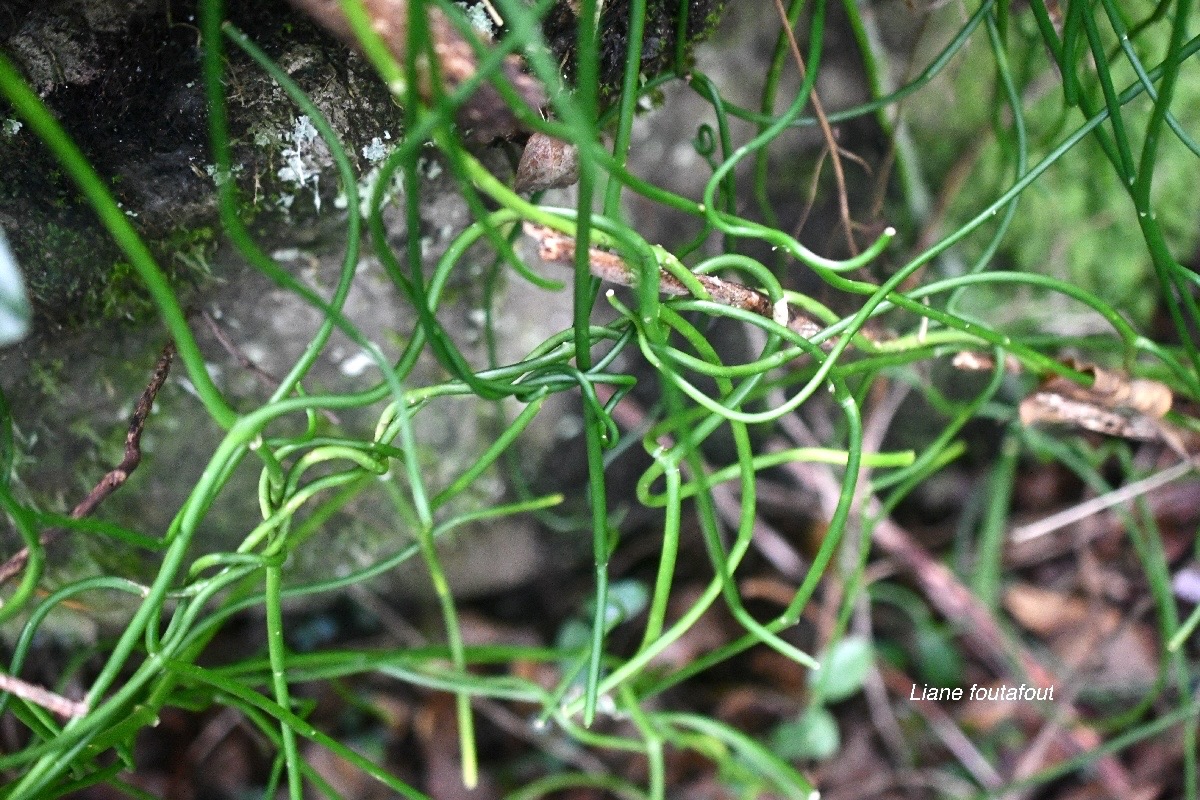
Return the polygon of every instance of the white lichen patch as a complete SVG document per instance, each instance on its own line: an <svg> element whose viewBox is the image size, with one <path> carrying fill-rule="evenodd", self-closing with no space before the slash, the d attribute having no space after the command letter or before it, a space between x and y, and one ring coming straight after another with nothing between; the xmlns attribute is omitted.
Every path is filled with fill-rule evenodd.
<svg viewBox="0 0 1200 800"><path fill-rule="evenodd" d="M3 120L0 124L0 131L6 139L16 136L24 125L20 120L9 118Z"/></svg>
<svg viewBox="0 0 1200 800"><path fill-rule="evenodd" d="M461 9L473 28L490 37L495 37L497 30L493 18L484 3L456 2L455 4Z"/></svg>
<svg viewBox="0 0 1200 800"><path fill-rule="evenodd" d="M487 324L488 318L488 313L486 309L482 308L471 308L467 314L467 321L471 326L482 329Z"/></svg>
<svg viewBox="0 0 1200 800"><path fill-rule="evenodd" d="M272 128L264 122L260 121L253 124L248 131L255 147L261 149L273 149L281 146L281 140L280 133L276 130Z"/></svg>
<svg viewBox="0 0 1200 800"><path fill-rule="evenodd" d="M390 131L384 130L382 137L374 137L370 143L361 149L362 156L372 167L357 181L357 190L360 212L364 219L368 216L370 199L379 180L381 167L394 150L394 145L390 143L392 139ZM384 190L383 205L387 204L403 193L402 175L397 171L393 175L389 186ZM334 200L335 208L346 209L349 203L348 197L343 189Z"/></svg>
<svg viewBox="0 0 1200 800"><path fill-rule="evenodd" d="M443 168L440 162L434 159L430 159L422 157L418 160L417 167L418 173L429 180L434 180L442 174Z"/></svg>
<svg viewBox="0 0 1200 800"><path fill-rule="evenodd" d="M379 137L374 137L370 143L362 148L362 155L370 164L377 164L383 161L387 156L389 152L389 148L384 144L384 140ZM385 130L385 136L389 135Z"/></svg>
<svg viewBox="0 0 1200 800"><path fill-rule="evenodd" d="M281 138L285 144L280 154L285 164L277 171L277 176L288 188L280 195L280 205L285 209L290 208L296 196L305 190L312 190L315 210L320 211L321 202L319 182L321 170L330 165L330 155L307 114L296 118L292 130L284 133Z"/></svg>
<svg viewBox="0 0 1200 800"><path fill-rule="evenodd" d="M343 360L339 366L340 371L345 375L352 377L356 377L361 375L374 364L373 359L366 353L362 351L358 352Z"/></svg>
<svg viewBox="0 0 1200 800"><path fill-rule="evenodd" d="M205 172L214 182L218 186L222 186L237 175L243 171L243 165L239 164L235 164L228 170L220 170L216 165L210 164L204 167Z"/></svg>
<svg viewBox="0 0 1200 800"><path fill-rule="evenodd" d="M773 321L782 326L787 326L790 317L788 304L785 298L781 298L774 303L772 310Z"/></svg>

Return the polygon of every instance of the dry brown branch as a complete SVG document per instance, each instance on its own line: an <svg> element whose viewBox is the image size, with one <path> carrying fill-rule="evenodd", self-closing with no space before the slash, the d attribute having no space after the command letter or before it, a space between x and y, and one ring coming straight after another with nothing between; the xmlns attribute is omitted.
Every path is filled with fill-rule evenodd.
<svg viewBox="0 0 1200 800"><path fill-rule="evenodd" d="M42 707L64 718L69 719L84 716L88 710L87 704L79 701L74 701L36 685L27 682L13 676L0 673L0 690Z"/></svg>
<svg viewBox="0 0 1200 800"><path fill-rule="evenodd" d="M445 91L452 91L476 74L478 63L473 46L458 31L445 15L437 7L425 6L432 51L437 61L437 73L445 88L435 89L428 66L419 78L419 89L424 100L429 101ZM473 138L482 142L510 136L523 130L522 123L493 86L485 83L459 108L458 122L465 129L469 129ZM362 5L370 18L373 28L398 63L405 64L408 41L408 0L362 0ZM294 5L307 13L328 30L352 46L357 46L357 40L338 0L290 0ZM524 72L521 58L511 55L505 58L500 71L530 109L539 110L546 104L546 95L540 83ZM490 44L485 34L479 33L480 39Z"/></svg>
<svg viewBox="0 0 1200 800"><path fill-rule="evenodd" d="M265 388L273 389L279 385L279 378L260 366L248 356L231 340L213 317L207 311L200 311L199 316L214 337L226 352L238 362L239 366L253 374Z"/></svg>
<svg viewBox="0 0 1200 800"><path fill-rule="evenodd" d="M156 397L167 377L175 351L174 342L168 342L162 350L149 383L137 402L126 436L124 456L121 462L104 476L89 493L70 513L71 519L80 519L89 515L110 495L124 483L139 464L141 456L140 441L143 429ZM23 570L29 559L29 548L22 548L0 566L0 586ZM42 547L49 545L61 535L62 529L55 528L44 531L39 540Z"/></svg>
<svg viewBox="0 0 1200 800"><path fill-rule="evenodd" d="M823 326L803 312L784 302L775 303L764 293L740 284L709 275L695 274L696 280L710 296L711 300L720 304L749 311L784 325L805 338L811 338L823 330ZM576 247L574 238L549 228L526 222L523 230L538 242L540 257L544 262L570 266L574 263ZM602 280L622 286L636 286L638 274L618 255L598 247L590 247L588 259L591 273ZM693 293L680 280L665 270L659 269L659 291L663 294L679 297L690 297ZM826 342L823 346L832 348L832 342Z"/></svg>
<svg viewBox="0 0 1200 800"><path fill-rule="evenodd" d="M1145 478L1100 496L1088 499L1047 517L1014 529L1010 533L1010 541L1014 544L1024 544L1111 508L1131 501L1185 476L1197 469L1196 464L1185 460Z"/></svg>
<svg viewBox="0 0 1200 800"><path fill-rule="evenodd" d="M1003 786L1003 779L987 759L975 746L951 717L944 711L939 703L918 697L907 701L923 718L946 747L979 784L989 790L995 790ZM905 674L881 661L879 671L887 688L893 695L911 698L914 682Z"/></svg>
<svg viewBox="0 0 1200 800"><path fill-rule="evenodd" d="M174 342L168 342L161 352L150 381L137 402L125 440L124 457L118 466L105 475L84 500L73 509L70 517L77 519L90 515L98 505L124 483L140 462L141 456L140 441L143 429L156 397L169 373L170 365L175 353Z"/></svg>
<svg viewBox="0 0 1200 800"><path fill-rule="evenodd" d="M272 390L278 388L281 380L258 364L241 350L236 343L232 341L214 318L207 311L199 311L198 315L210 332L225 351L238 362L239 366L248 371L266 388ZM331 409L320 409L320 413L334 425L341 425L340 419Z"/></svg>
<svg viewBox="0 0 1200 800"><path fill-rule="evenodd" d="M873 532L873 542L911 574L933 607L947 619L954 620L974 651L1000 676L1011 674L1013 661L1035 687L1046 688L1057 686L1062 682L1023 646L1009 641L986 608L980 603L946 566L936 560L896 523L886 518L878 523ZM1134 783L1126 770L1112 754L1097 758L1094 767L1106 786L1118 797L1129 797ZM1059 741L1074 755L1095 750L1101 743L1100 736L1092 729L1081 723L1060 732ZM1078 711L1070 704L1056 703L1065 720L1079 719Z"/></svg>

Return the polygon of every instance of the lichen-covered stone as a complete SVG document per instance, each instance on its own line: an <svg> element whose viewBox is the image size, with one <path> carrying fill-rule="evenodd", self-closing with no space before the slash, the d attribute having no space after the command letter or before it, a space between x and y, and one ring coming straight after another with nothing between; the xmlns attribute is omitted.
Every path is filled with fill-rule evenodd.
<svg viewBox="0 0 1200 800"><path fill-rule="evenodd" d="M0 23L0 45L66 129L159 257L160 264L181 287L202 283L208 276L173 257L180 236L197 245L196 231L210 229L216 220L215 173L208 144L207 111L194 6L157 0L59 0L41 4L17 0ZM126 318L142 307L131 284L128 308L113 300L112 272L122 259L119 250L34 133L0 105L0 115L6 122L0 141L0 219L29 278L36 312L43 323L75 326L108 318ZM238 49L226 43L229 113L237 180L243 191L247 217L286 209L302 217L314 214L321 195L317 173L332 164L322 142L294 140L301 114L271 78ZM233 3L232 19L296 80L329 120L359 166L364 165L361 149L377 136L400 136L399 110L366 64L285 6L267 2ZM306 181L287 171L289 151L308 146L313 172ZM332 198L337 188L327 183L324 192Z"/></svg>
<svg viewBox="0 0 1200 800"><path fill-rule="evenodd" d="M319 311L250 269L219 232L215 200L216 182L234 180L258 245L319 295L328 298L340 267L348 212L327 145L310 120L256 64L229 42L224 43L234 170L220 175L210 154L194 3L169 0L13 0L0 15L0 43L102 176L186 303L211 317L244 357L275 377L286 373L323 319ZM119 459L130 412L165 338L141 281L31 129L0 106L0 222L9 232L38 309L36 334L19 347L0 350L0 384L12 408L17 451L12 491L30 506L66 513ZM403 137L401 110L363 59L278 2L229 3L231 18L297 82L330 122L358 170L360 195L375 187L381 162ZM143 462L128 483L102 505L96 519L162 538L222 437L178 366L162 391L143 435ZM571 294L546 292L524 285L484 292L490 253L472 250L456 268L437 316L450 339L476 369L488 365L492 346L499 364L516 362L547 337L571 325ZM413 528L383 492L369 488L335 513L293 552L285 576L291 584L339 576L411 544ZM444 550L450 582L457 593L494 592L572 562L528 518L507 518L460 529ZM468 397L433 399L413 420L423 478L434 493L461 475L492 442L517 408ZM473 218L445 163L422 157L421 228L409 232L401 206L384 211L388 242L398 253L419 236L426 269ZM411 337L418 317L368 250L363 250L345 315L393 358ZM65 536L49 555L46 586L98 572L148 580L159 556L103 536ZM257 502L258 463L252 455L235 471L201 523L196 554L233 550L260 519ZM197 316L192 321L213 378L235 408L244 411L261 405L272 389L228 352ZM351 392L378 380L373 367L354 343L336 333L304 383L307 392ZM517 461L532 472L543 461L562 462L558 449L575 413L566 398L554 398L517 446ZM493 506L510 496L500 466L492 466L437 519ZM662 69L674 54L673 23L665 6L651 12L643 70ZM319 431L368 439L383 404L318 418ZM388 591L408 596L428 594L428 579L416 568L395 571L384 579ZM408 388L435 385L448 376L428 352L405 381ZM710 29L716 6L692 3L689 35ZM623 43L605 44L606 76L618 76ZM511 178L512 167L498 148L485 155L496 173ZM298 416L271 426L270 435L294 434L306 422ZM21 544L12 530L0 528L0 556ZM574 21L553 37L567 56ZM404 194L393 184L387 194L402 203ZM566 549L585 553L589 541ZM613 6L612 20L628 12Z"/></svg>

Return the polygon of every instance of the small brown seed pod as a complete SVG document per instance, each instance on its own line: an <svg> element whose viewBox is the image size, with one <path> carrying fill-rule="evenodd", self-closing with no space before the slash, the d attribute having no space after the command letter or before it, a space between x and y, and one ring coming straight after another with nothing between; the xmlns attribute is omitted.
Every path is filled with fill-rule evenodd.
<svg viewBox="0 0 1200 800"><path fill-rule="evenodd" d="M579 169L577 147L571 144L539 133L534 133L530 137L521 156L517 167L514 185L515 191L523 193L570 186L577 182Z"/></svg>

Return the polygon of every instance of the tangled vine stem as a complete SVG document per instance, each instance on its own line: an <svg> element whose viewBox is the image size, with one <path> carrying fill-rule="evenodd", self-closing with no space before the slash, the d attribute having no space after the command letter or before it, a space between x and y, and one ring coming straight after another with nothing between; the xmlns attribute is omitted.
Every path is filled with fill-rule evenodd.
<svg viewBox="0 0 1200 800"><path fill-rule="evenodd" d="M346 249L335 290L323 295L273 260L240 219L234 180L218 186L226 233L246 262L319 311L324 322L263 405L237 414L212 383L174 297L109 190L33 93L11 88L0 56L0 88L88 195L150 286L209 416L227 432L165 537L158 574L148 588L78 580L36 607L27 637L72 593L122 587L142 600L91 686L85 707L16 678L0 680L0 689L75 720L30 728L29 746L0 758L17 782L6 796L25 799L79 789L81 780L106 780L110 755L169 706L227 705L255 722L278 751L274 776L300 800L310 771L297 740L307 738L402 796L426 797L391 772L329 737L299 712L292 684L321 677L370 680L380 672L422 692L432 687L454 694L464 784L479 774L472 711L485 696L533 703L582 746L635 748L646 757L647 797L666 797L667 751L694 749L729 774L761 773L774 794L805 800L816 790L782 757L717 719L662 711L656 696L762 643L806 666L813 665L789 630L821 603L820 641L837 645L853 623L868 631L867 547L905 570L928 612L965 622L959 639L985 670L1047 686L1063 678L1006 635L995 604L1018 456L1045 446L1027 425L1051 423L1187 446L1196 413L1165 401L1197 396L1196 347L1189 339L1179 350L1148 340L1112 304L1081 286L1046 276L992 269L1021 194L1080 142L1101 135L1117 175L1130 186L1165 298L1184 302L1176 323L1200 318L1183 282L1196 276L1171 262L1150 202L1158 127L1173 126L1168 83L1200 46L1178 22L1162 64L1140 68L1135 43L1125 36L1111 0L1100 0L1140 81L1126 90L1090 92L1079 67L1110 69L1103 47L1089 48L1088 7L1051 21L1055 4L1028 4L1046 19L1043 37L1085 122L1038 143L1022 129L1027 85L1008 66L1006 4L985 0L923 73L897 88L877 77L889 73L853 4L845 4L873 90L869 104L825 112L816 96L826 2L787 3L786 29L811 12L806 51L785 30L764 83L760 113L735 107L708 76L676 59L676 74L651 76L631 47L619 106L598 110L597 0L575 2L580 33L575 92L561 91L564 69L539 41L550 1L494 0L508 28L496 41L480 41L451 4L393 0L293 0L362 49L404 107L404 135L374 175L370 193L330 124L294 80L225 19L220 0L200 0L212 156L219 175L232 174L222 42L227 38L255 60L311 119L336 161L347 207ZM595 567L589 640L582 646L469 645L435 545L445 531L558 503L550 496L460 515L454 506L510 449L550 396L578 385L583 398ZM862 253L851 233L871 229L852 222L834 124L875 114L890 139L905 121L897 105L945 67L978 28L986 31L1012 133L998 130L1016 157L1003 185L964 199L967 217L920 244L908 264L880 284L854 271L881 255L896 233L889 228ZM504 263L539 284L511 244L519 220L547 262L576 269L574 329L549 335L520 361L474 366L442 323L452 272L478 259L467 248L487 237L498 255L484 288L489 315ZM293 652L284 643L283 602L352 586L419 556L438 586L447 647ZM621 527L609 511L603 447L618 439L610 420L633 415L618 357L640 346L662 385L659 405L622 425L641 432L652 465L642 472L635 498L662 511L658 562L639 650L626 658L608 646ZM972 580L951 572L891 520L891 513L917 486L966 452L966 424L1012 406L1001 392L1006 367L1039 384L1019 410L989 489ZM835 261L806 250L769 207L767 166L786 131L820 125L833 168L851 260ZM695 148L714 173L700 201L652 184L628 165L634 112L641 100L673 80L688 86L713 107L716 124ZM1065 341L1013 332L959 304L960 296L1009 287L1049 292L1094 311L1112 327L1127 362L1110 377L1047 353ZM284 588L282 563L349 503L376 503L380 486L390 522L419 531L419 544L372 560L348 576ZM779 490L793 512L801 485L819 496L821 543L809 559L780 547L784 610L765 624L751 617L748 548L759 544L767 487L791 473ZM1116 750L1184 721L1185 796L1197 798L1194 704L1111 737L1077 714L1072 699L1055 707L1071 730L1045 735L1060 752L1090 752L1038 774L1035 784L1090 764L1115 797L1140 791ZM483 454L442 486L423 469L418 413L437 400L467 396L525 407ZM426 273L421 236L409 235L402 253L383 211L400 211L410 232L420 230L426 198L418 165L428 141L437 145L475 220ZM362 220L400 301L413 309L413 333L395 359L354 325L346 300L360 260ZM242 457L262 460L263 517L232 552L199 553L206 514ZM1167 562L1151 531L1134 543L1159 613L1159 637L1176 656L1177 697L1188 698L1189 662L1177 649L1200 624L1200 610L1180 626ZM798 260L831 288L868 299L854 315L840 317L809 298L783 290L774 272L741 251L738 240L754 239ZM365 390L312 393L308 376L336 327L379 365L379 384ZM265 607L267 658L210 668L194 661L232 615L255 604ZM620 210L628 192L704 226L694 239L671 250L646 242ZM937 431L914 454L877 452L904 395L901 379L938 412ZM728 365L687 311L736 319L774 334L755 361ZM275 419L368 407L388 402L372 437L306 425L304 435L266 436ZM723 601L745 635L673 666L661 658ZM491 172L463 144L496 128L526 147L514 181ZM598 325L588 316L597 299L589 275L642 290L619 324ZM125 458L75 511L88 514L136 468L150 389L130 429ZM978 231L991 232L974 267L930 282L925 266ZM692 554L680 547L693 524L703 536L714 577L692 598L676 579ZM1129 156L1128 104L1143 93L1157 105L1141 166ZM799 406L827 387L836 421L807 438L795 435ZM633 727L617 742L579 730L574 712L591 722L608 698ZM969 752L959 756L984 788L1022 792L1024 772L993 768ZM28 561L17 568L32 590L41 574L37 511L18 508ZM896 221L921 223L916 157L899 146L893 157L912 198ZM989 372L943 393L925 366L958 350L955 367ZM761 222L744 218L734 167L752 156ZM572 180L579 171L576 207L553 209L521 195ZM555 690L496 666L519 658L562 674ZM895 334L862 328L892 309L912 315L921 327ZM786 110L777 75L790 52L805 83ZM1092 484L1107 483L1090 460L1046 450ZM733 447L727 464L707 461L704 444L719 430ZM445 366L445 381L425 384L414 368L423 353ZM740 147L734 117L756 127L759 135ZM248 369L254 364L214 328L216 338ZM1157 5L1187 19L1193 0ZM765 421L786 434L758 442ZM723 232L722 254L698 260ZM1090 352L1097 342L1070 337L1069 343ZM1165 382L1148 397L1144 377ZM816 365L791 363L802 350ZM498 331L484 315L489 344Z"/></svg>
<svg viewBox="0 0 1200 800"><path fill-rule="evenodd" d="M825 329L823 325L783 300L773 301L767 294L739 283L724 280L718 277L695 273L694 277L700 289L707 293L709 297L699 297L694 289L666 270L660 269L658 275L660 292L669 296L709 299L720 304L752 312L787 327L806 338L811 338ZM540 259L549 263L571 266L575 261L576 239L547 227L527 222L523 226L524 231L538 242ZM638 285L637 274L620 256L598 247L589 247L588 259L591 273L602 280L619 285L631 287ZM833 346L833 340L829 340L822 345L828 349Z"/></svg>

